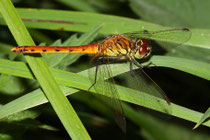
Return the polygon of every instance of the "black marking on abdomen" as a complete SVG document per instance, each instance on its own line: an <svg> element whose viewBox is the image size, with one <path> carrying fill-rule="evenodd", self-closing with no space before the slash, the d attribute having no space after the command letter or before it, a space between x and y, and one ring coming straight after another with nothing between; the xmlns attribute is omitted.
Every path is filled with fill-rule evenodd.
<svg viewBox="0 0 210 140"><path fill-rule="evenodd" d="M82 49L82 51L85 51L85 49Z"/></svg>
<svg viewBox="0 0 210 140"><path fill-rule="evenodd" d="M21 50L24 52L29 51L26 49Z"/></svg>
<svg viewBox="0 0 210 140"><path fill-rule="evenodd" d="M59 52L61 50L56 50L54 51Z"/></svg>
<svg viewBox="0 0 210 140"><path fill-rule="evenodd" d="M72 52L74 50L69 50L69 52Z"/></svg>
<svg viewBox="0 0 210 140"><path fill-rule="evenodd" d="M48 50L42 50L42 52L46 52Z"/></svg>
<svg viewBox="0 0 210 140"><path fill-rule="evenodd" d="M36 50L32 49L29 51L33 52Z"/></svg>

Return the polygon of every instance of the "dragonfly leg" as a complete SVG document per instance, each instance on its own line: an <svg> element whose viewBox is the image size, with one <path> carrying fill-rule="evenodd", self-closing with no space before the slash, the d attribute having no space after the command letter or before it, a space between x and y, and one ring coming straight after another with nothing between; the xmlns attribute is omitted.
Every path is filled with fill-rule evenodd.
<svg viewBox="0 0 210 140"><path fill-rule="evenodd" d="M148 64L144 65L140 64L139 62L134 59L132 59L132 60L136 66L137 66L143 69L144 68L151 68L149 66L153 65L156 66L154 63L150 62Z"/></svg>
<svg viewBox="0 0 210 140"><path fill-rule="evenodd" d="M93 84L89 87L88 91L95 85L97 81L97 77L99 65L99 62L102 61L105 63L105 61L109 61L110 59L115 60L120 60L120 59L116 57L112 57L108 56L107 57L105 56L101 56L103 57L98 57L97 61L96 59L96 64L95 77Z"/></svg>
<svg viewBox="0 0 210 140"><path fill-rule="evenodd" d="M97 76L99 64L99 62L102 58L103 57L99 57L96 61L96 67L95 74L94 83L89 87L88 91L95 85L97 80Z"/></svg>
<svg viewBox="0 0 210 140"><path fill-rule="evenodd" d="M133 63L137 66L143 69L145 66L141 64L137 61L134 59L132 59Z"/></svg>

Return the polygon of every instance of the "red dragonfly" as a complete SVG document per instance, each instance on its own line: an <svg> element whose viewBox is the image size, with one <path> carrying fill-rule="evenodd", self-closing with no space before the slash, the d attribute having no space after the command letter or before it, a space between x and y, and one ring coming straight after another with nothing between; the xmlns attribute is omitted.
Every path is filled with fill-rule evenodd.
<svg viewBox="0 0 210 140"><path fill-rule="evenodd" d="M145 67L137 60L142 60L150 56L151 52L151 48L149 40L154 40L158 42L169 42L172 44L179 45L189 40L191 33L189 29L185 28L181 28L179 29L173 29L154 31L150 32L146 30L121 34L110 36L101 41L97 43L87 45L79 46L67 46L63 47L53 46L28 46L14 47L11 51L24 54L31 53L79 53L92 54L96 55L92 58L96 60L95 78L92 80L92 86L88 89L94 87L97 92L103 92L104 95L111 97L112 103L112 111L114 109L115 119L122 130L126 132L126 123L121 103L119 99L118 91L114 85L113 79L111 78L110 82L103 82L105 77L112 77L111 68L107 65L103 65L103 67L99 64L109 64L111 60L115 60L129 62L130 64L131 77L135 77L132 79L136 79L137 75L133 71L133 64L140 68L143 74L141 74L152 82L155 88L151 92L149 88L145 88L147 85L143 83L136 85L142 87L140 90L150 94L157 97L164 99L170 106L170 101L166 95L154 81L144 72L142 68ZM140 81L137 78L136 82ZM101 86L103 86L103 90L102 91Z"/></svg>

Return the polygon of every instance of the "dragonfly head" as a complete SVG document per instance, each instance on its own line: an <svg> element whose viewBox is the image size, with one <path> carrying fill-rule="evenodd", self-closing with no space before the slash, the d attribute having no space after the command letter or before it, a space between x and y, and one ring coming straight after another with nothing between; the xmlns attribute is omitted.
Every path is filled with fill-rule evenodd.
<svg viewBox="0 0 210 140"><path fill-rule="evenodd" d="M144 39L138 39L135 44L136 51L135 54L135 58L138 59L143 59L148 57L149 55L150 57L151 51L151 47L148 42L148 40Z"/></svg>

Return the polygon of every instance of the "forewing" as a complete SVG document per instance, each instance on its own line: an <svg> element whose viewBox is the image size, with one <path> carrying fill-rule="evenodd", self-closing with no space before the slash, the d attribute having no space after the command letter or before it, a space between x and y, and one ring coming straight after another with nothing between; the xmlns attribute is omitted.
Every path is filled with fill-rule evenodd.
<svg viewBox="0 0 210 140"><path fill-rule="evenodd" d="M106 102L106 100L102 97L104 96L100 96L100 99L109 107L112 112L114 116L115 120L120 128L125 132L126 130L126 122L120 99L119 98L118 92L114 84L115 84L110 67L108 62L109 62L108 58L104 59L101 59L101 63L97 65L98 68L96 84L94 86L95 91L102 94L102 95L110 97L110 104ZM90 79L91 83L93 83L95 82L94 78L96 73L95 71L89 71ZM100 64L102 63L106 63L104 64ZM112 78L109 78L110 77Z"/></svg>
<svg viewBox="0 0 210 140"><path fill-rule="evenodd" d="M132 38L136 38L143 39L154 40L158 42L165 42L172 43L178 45L182 44L186 42L190 39L191 35L191 31L189 29L185 28L178 28L176 29L161 30L157 31L150 31L146 30L133 32L125 33L122 35Z"/></svg>

